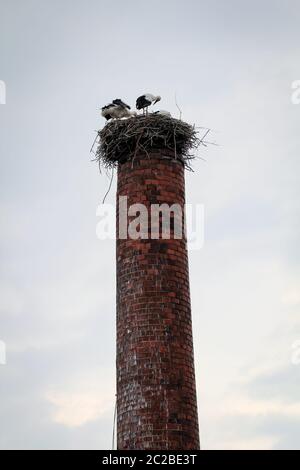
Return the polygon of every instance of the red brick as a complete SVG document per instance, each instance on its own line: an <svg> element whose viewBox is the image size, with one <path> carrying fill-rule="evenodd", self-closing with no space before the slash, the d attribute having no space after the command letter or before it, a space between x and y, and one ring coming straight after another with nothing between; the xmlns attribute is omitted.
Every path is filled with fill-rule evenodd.
<svg viewBox="0 0 300 470"><path fill-rule="evenodd" d="M162 239L152 240L117 240L117 441L119 449L186 450L199 449L199 438L193 350L187 251L186 240ZM173 155L167 150L156 150L149 159L137 154L133 165L129 162L119 165L117 198L121 196L128 196L128 206L139 201L149 207L151 203L159 204L164 203L185 205L184 170L181 162L163 159L162 155Z"/></svg>

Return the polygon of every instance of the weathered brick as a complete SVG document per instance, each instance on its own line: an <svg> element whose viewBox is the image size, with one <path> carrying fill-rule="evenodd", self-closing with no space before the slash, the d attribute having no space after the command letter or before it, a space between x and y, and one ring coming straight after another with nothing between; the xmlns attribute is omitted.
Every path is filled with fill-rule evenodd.
<svg viewBox="0 0 300 470"><path fill-rule="evenodd" d="M185 239L163 239L129 240L117 239L117 420L117 435L118 449L186 450L199 448L199 440L190 301L187 248ZM169 150L156 151L148 158L137 154L133 165L129 162L118 165L117 216L119 213L118 196L128 196L128 206L137 202L145 204L149 209L151 204L180 204L182 209L185 201L184 168L180 162L161 158L165 155L172 156ZM161 235L161 227L157 224L154 233ZM151 234L150 223L148 233Z"/></svg>

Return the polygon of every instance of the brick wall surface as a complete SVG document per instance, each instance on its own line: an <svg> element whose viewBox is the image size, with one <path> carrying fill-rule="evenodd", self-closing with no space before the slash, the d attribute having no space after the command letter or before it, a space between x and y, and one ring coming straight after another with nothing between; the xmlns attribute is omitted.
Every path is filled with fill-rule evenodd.
<svg viewBox="0 0 300 470"><path fill-rule="evenodd" d="M184 450L199 449L199 439L195 382L187 249L185 239L174 239L171 232L171 239L121 239L117 238L117 439L118 449ZM118 233L118 196L128 196L128 207L135 203L143 203L149 208L151 203L179 204L183 207L185 200L184 169L181 163L161 158L168 152L163 151L150 154L151 159L137 154L133 165L129 162L120 164L118 170L117 211L117 235Z"/></svg>

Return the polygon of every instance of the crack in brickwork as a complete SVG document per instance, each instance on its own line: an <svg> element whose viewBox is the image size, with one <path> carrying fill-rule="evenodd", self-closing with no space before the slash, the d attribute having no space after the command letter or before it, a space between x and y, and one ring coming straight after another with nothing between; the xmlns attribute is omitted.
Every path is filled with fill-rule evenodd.
<svg viewBox="0 0 300 470"><path fill-rule="evenodd" d="M188 262L186 239L173 239L171 230L171 239L138 239L117 239L116 253L117 257L117 439L118 449L129 449L178 450L199 449L199 439L191 315ZM184 169L181 163L163 158L167 151L152 153L150 159L141 155L136 156L133 167L131 162L120 164L118 169L117 216L118 222L118 196L128 196L128 207L135 203L142 203L149 208L151 204L180 204L183 209L185 200Z"/></svg>

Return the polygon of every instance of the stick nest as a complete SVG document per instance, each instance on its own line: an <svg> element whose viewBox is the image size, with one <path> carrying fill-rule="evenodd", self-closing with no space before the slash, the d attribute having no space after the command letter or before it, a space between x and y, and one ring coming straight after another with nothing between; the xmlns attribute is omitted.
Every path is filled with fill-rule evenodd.
<svg viewBox="0 0 300 470"><path fill-rule="evenodd" d="M190 168L189 162L195 158L195 153L201 142L197 135L195 127L180 120L168 116L151 114L147 116L142 115L122 120L117 120L109 121L102 130L98 131L99 143L96 152L96 161L105 168L113 168L119 163L123 163L129 160L133 163L137 154L143 153L150 158L150 154L153 150L160 149L168 150L167 155L171 158L179 160L188 168Z"/></svg>

